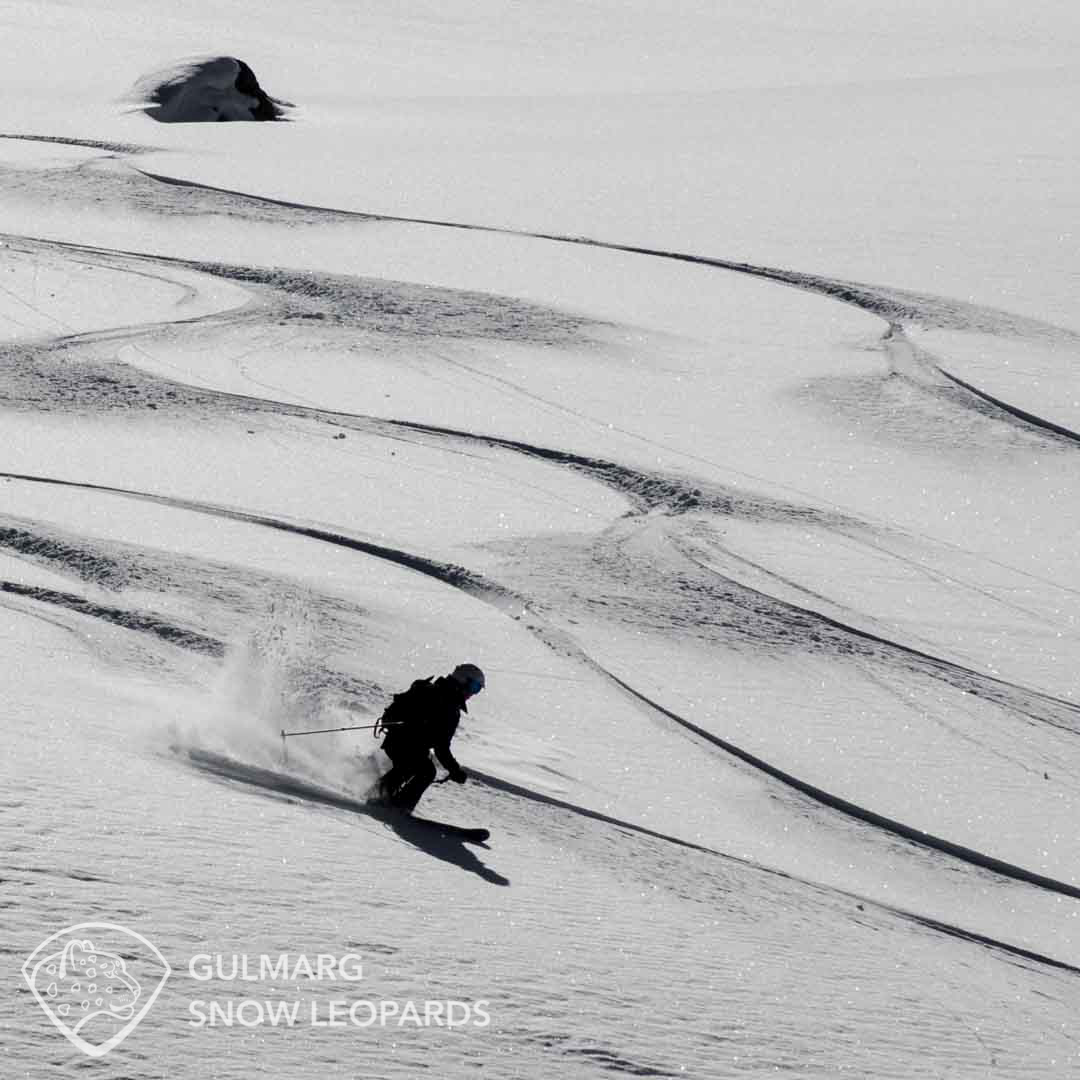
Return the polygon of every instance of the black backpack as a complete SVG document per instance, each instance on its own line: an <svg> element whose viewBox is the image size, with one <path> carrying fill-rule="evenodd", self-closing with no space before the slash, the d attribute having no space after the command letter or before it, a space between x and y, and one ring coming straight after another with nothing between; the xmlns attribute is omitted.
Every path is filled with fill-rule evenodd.
<svg viewBox="0 0 1080 1080"><path fill-rule="evenodd" d="M418 731L429 715L433 698L434 675L428 678L415 680L407 690L395 695L374 727L373 733L376 738L398 732Z"/></svg>

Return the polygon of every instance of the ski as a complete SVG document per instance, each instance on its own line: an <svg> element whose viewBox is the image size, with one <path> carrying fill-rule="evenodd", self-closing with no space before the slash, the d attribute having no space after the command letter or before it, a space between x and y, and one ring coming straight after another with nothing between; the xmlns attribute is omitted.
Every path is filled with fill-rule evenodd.
<svg viewBox="0 0 1080 1080"><path fill-rule="evenodd" d="M490 837L490 831L485 828L470 828L412 815L408 815L407 820L414 823L441 831L449 835L458 837L471 842L486 842Z"/></svg>
<svg viewBox="0 0 1080 1080"><path fill-rule="evenodd" d="M483 828L470 828L415 815L408 810L370 798L367 804L368 813L385 821L392 821L401 826L407 827L413 825L442 832L446 835L460 838L468 842L482 843L490 838L490 830Z"/></svg>

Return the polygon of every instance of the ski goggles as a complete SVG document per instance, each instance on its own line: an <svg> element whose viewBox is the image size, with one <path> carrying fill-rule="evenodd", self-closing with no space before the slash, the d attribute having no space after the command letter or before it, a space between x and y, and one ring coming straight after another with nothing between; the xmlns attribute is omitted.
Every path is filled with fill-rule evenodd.
<svg viewBox="0 0 1080 1080"><path fill-rule="evenodd" d="M471 697L484 689L484 684L481 680L473 678L469 678L465 680L463 685L466 693Z"/></svg>

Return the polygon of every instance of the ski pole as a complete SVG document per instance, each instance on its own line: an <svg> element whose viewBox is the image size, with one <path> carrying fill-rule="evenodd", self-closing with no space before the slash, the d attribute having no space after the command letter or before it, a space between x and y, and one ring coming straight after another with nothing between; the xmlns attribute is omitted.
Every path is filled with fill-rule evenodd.
<svg viewBox="0 0 1080 1080"><path fill-rule="evenodd" d="M306 735L357 730L369 730L375 728L378 724L367 724L369 725L349 726L325 729L318 729L303 731L287 732L282 728L280 737L285 738Z"/></svg>
<svg viewBox="0 0 1080 1080"><path fill-rule="evenodd" d="M332 733L359 730L374 730L377 736L380 728L384 730L388 727L395 726L397 722L385 722L381 720L372 724L338 727L334 728L289 732L281 728L280 735L282 742L283 761L287 762L287 749L286 738L325 733Z"/></svg>
<svg viewBox="0 0 1080 1080"><path fill-rule="evenodd" d="M305 731L291 732L286 732L283 728L281 731L283 761L287 764L288 760L287 755L287 745L285 740L290 737L326 733L356 730L367 730L378 726L375 724L350 726L326 729L317 729Z"/></svg>

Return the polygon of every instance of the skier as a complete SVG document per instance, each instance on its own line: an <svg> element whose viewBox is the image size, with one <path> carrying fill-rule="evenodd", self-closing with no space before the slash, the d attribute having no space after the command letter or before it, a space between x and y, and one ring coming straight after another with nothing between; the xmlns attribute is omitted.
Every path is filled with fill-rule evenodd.
<svg viewBox="0 0 1080 1080"><path fill-rule="evenodd" d="M416 680L405 692L396 695L381 717L374 733L387 732L382 747L394 766L379 780L377 787L379 800L407 811L413 810L427 788L435 779L436 769L429 755L433 749L437 760L449 771L449 779L462 784L468 777L451 752L450 743L457 729L461 712L467 712L467 700L485 688L484 673L474 663L459 664L448 676Z"/></svg>

